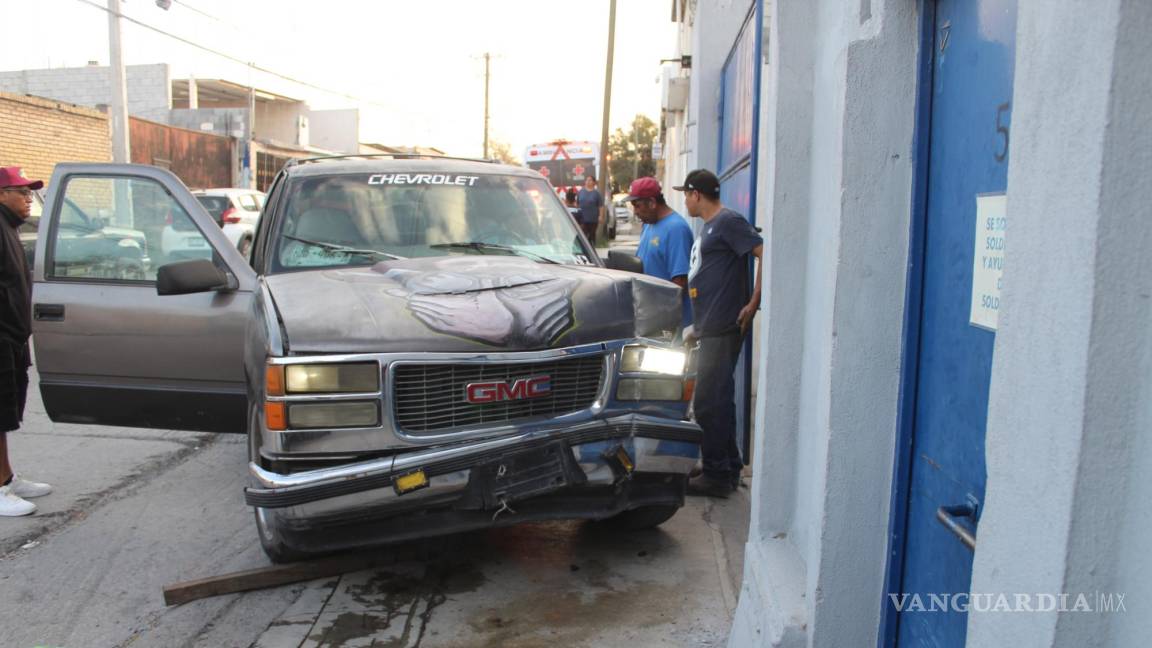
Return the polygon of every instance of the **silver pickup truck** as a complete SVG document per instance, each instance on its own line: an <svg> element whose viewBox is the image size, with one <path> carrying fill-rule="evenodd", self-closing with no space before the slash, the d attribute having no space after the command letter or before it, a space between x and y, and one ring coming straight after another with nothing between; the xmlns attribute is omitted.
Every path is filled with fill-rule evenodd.
<svg viewBox="0 0 1152 648"><path fill-rule="evenodd" d="M53 421L248 434L250 486L245 491L263 548L272 561L529 520L610 519L626 530L654 526L670 518L683 503L687 478L699 456L701 429L685 417L692 387L683 352L670 343L680 320L678 286L651 277L605 268L541 175L526 169L483 161L395 156L381 159L328 158L293 162L279 173L270 189L249 258L244 259L178 178L163 169L137 165L61 164L52 177L37 245L34 298L34 342L44 404ZM77 246L60 225L62 204L102 215L107 226L143 232L152 251L145 277L104 272L120 246ZM157 239L175 222L189 238L178 257L167 258Z"/></svg>

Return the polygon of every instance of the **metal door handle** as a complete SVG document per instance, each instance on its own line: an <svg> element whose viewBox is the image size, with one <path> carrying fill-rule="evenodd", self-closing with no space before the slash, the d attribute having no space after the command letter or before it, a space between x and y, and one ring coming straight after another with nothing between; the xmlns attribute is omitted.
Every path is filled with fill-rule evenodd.
<svg viewBox="0 0 1152 648"><path fill-rule="evenodd" d="M936 516L937 520L960 540L965 546L974 551L976 543L976 537L975 532L960 524L957 518L967 518L975 520L976 508L969 504L952 506L942 506L937 509Z"/></svg>
<svg viewBox="0 0 1152 648"><path fill-rule="evenodd" d="M33 316L36 321L63 321L65 318L65 306L62 304L34 304Z"/></svg>

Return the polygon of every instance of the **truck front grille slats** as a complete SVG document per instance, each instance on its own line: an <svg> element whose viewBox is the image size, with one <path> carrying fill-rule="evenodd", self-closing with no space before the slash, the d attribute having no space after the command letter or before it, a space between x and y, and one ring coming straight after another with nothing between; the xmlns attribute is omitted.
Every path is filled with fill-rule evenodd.
<svg viewBox="0 0 1152 648"><path fill-rule="evenodd" d="M529 363L399 364L393 370L392 391L393 413L400 428L410 433L426 433L476 425L508 423L530 418L556 416L582 410L591 406L600 390L604 369L604 355L592 355ZM551 388L547 394L533 398L520 398L482 404L469 403L466 399L466 386L473 383L505 383L510 385L519 379L548 375Z"/></svg>

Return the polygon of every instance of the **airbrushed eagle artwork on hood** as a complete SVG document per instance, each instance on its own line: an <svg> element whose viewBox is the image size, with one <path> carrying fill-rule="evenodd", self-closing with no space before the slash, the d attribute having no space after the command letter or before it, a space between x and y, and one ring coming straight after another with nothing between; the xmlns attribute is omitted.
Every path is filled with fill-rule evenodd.
<svg viewBox="0 0 1152 648"><path fill-rule="evenodd" d="M436 263L432 269L416 270L400 268L386 269L383 274L401 286L387 291L392 296L406 298L409 310L426 326L439 332L496 346L547 347L575 325L571 295L578 281L550 273L545 267L535 266L528 268L521 263L502 263L489 259L445 258Z"/></svg>

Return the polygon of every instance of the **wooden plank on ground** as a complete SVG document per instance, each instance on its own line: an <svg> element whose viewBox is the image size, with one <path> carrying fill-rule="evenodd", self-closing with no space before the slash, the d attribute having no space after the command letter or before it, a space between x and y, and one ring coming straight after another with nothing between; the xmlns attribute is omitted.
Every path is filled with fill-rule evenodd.
<svg viewBox="0 0 1152 648"><path fill-rule="evenodd" d="M354 554L289 564L275 565L167 585L163 589L164 602L168 606L177 605L202 598L285 585L374 567L395 561L386 552L382 554Z"/></svg>

